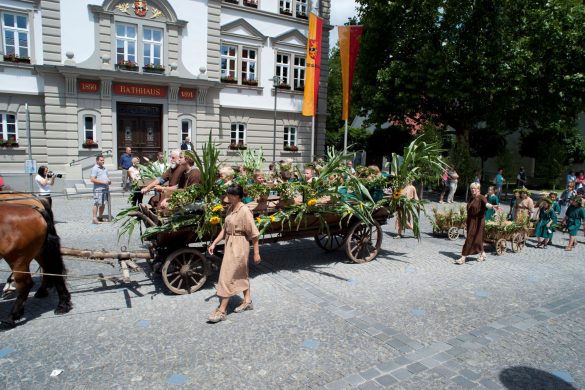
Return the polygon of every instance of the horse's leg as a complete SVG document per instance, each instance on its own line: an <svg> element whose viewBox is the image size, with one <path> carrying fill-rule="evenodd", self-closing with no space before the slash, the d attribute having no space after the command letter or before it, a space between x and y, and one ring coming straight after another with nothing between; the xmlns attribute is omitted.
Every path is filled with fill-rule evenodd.
<svg viewBox="0 0 585 390"><path fill-rule="evenodd" d="M2 321L2 325L11 328L16 326L16 321L20 319L24 313L24 304L33 285L33 282L30 274L17 272L13 275L16 286L16 293L17 295L15 303L12 308L9 317ZM28 264L31 261L20 257L14 264L13 269L15 271L21 271L28 272Z"/></svg>
<svg viewBox="0 0 585 390"><path fill-rule="evenodd" d="M48 288L51 287L51 286L47 277L43 275L41 279L41 284L34 295L35 298L46 298L48 295Z"/></svg>
<svg viewBox="0 0 585 390"><path fill-rule="evenodd" d="M7 279L7 280L3 289L2 296L4 299L13 295L16 289L14 283L13 274L11 273Z"/></svg>
<svg viewBox="0 0 585 390"><path fill-rule="evenodd" d="M54 312L56 314L64 314L70 311L73 306L71 300L71 296L67 288L64 277L53 277L53 282L56 288L59 298L59 302L57 307Z"/></svg>

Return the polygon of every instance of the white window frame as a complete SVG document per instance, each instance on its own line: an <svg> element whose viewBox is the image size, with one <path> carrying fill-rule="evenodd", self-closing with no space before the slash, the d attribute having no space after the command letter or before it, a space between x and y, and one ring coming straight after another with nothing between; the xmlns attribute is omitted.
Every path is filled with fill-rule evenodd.
<svg viewBox="0 0 585 390"><path fill-rule="evenodd" d="M281 14L285 12L284 11L288 10L291 14L291 16L294 11L293 4L293 0L279 0L279 10Z"/></svg>
<svg viewBox="0 0 585 390"><path fill-rule="evenodd" d="M85 150L82 146L87 140L86 134L86 130L85 126L87 117L93 117L93 132L94 136L93 141L98 145L98 149L101 149L101 114L99 111L91 109L86 109L78 112L78 128L79 150Z"/></svg>
<svg viewBox="0 0 585 390"><path fill-rule="evenodd" d="M275 61L275 75L279 77L280 80L280 84L285 84L290 85L291 69L291 60L293 56L292 54L287 52L277 51ZM285 56L289 61L286 63L282 61ZM285 69L286 71L286 76L283 75ZM279 56L281 56L281 59L279 62Z"/></svg>
<svg viewBox="0 0 585 390"><path fill-rule="evenodd" d="M21 58L31 58L31 45L30 38L31 40L30 27L30 19L28 14L23 14L18 12L4 11L0 11L0 23L2 38L2 51L5 55L14 54ZM17 17L24 17L26 21L26 28L20 28L17 26L6 26L4 18L5 15L12 15L17 25ZM7 51L6 34L7 31L11 31L14 35L14 45L14 52ZM19 36L22 33L26 33L26 46L21 46ZM26 50L26 55L21 55L21 50Z"/></svg>
<svg viewBox="0 0 585 390"><path fill-rule="evenodd" d="M94 115L89 114L83 116L83 142L84 142L89 139L97 143L96 140L96 132L97 134L96 127L96 116ZM88 129L87 125L88 121L88 119L91 119L92 123L92 125L91 129ZM91 133L91 136L88 136L88 133Z"/></svg>
<svg viewBox="0 0 585 390"><path fill-rule="evenodd" d="M243 46L242 50L240 71L241 73L241 78L242 82L246 81L258 81L257 75L258 71L258 51L256 48L244 47ZM254 52L254 59L250 58L250 53ZM253 63L253 72L250 70ZM247 74L246 78L244 78L244 74ZM247 57L244 55L247 51ZM248 77L252 74L252 78Z"/></svg>
<svg viewBox="0 0 585 390"><path fill-rule="evenodd" d="M298 129L296 126L284 126L284 146L290 146L297 145Z"/></svg>
<svg viewBox="0 0 585 390"><path fill-rule="evenodd" d="M247 129L247 125L244 123L238 122L236 122L231 124L230 140L230 144L234 143L238 145L242 144L243 145L247 144L246 143ZM234 136L234 131L235 133L235 139ZM242 133L241 137L240 133Z"/></svg>
<svg viewBox="0 0 585 390"><path fill-rule="evenodd" d="M162 29L149 26L143 26L142 29L143 45L142 43L143 50L142 55L143 67L150 64L155 65L164 65L163 59L164 39L164 30ZM146 39L146 30L150 30L153 37L156 31L160 32L161 36L160 42L153 39ZM159 57L157 58L154 53L155 49L158 45L159 49ZM147 63L147 58L146 54L147 48L149 52L148 58L153 60Z"/></svg>
<svg viewBox="0 0 585 390"><path fill-rule="evenodd" d="M15 142L19 142L18 129L18 121L16 113L4 112L0 112L0 138L6 141L6 140L10 139L10 135L13 135ZM8 128L10 125L14 126L14 133L9 135ZM14 121L9 123L8 118L9 116L14 117Z"/></svg>
<svg viewBox="0 0 585 390"><path fill-rule="evenodd" d="M118 65L122 62L130 61L138 64L138 25L122 22L116 22L114 27L115 29L115 40L116 62ZM118 42L123 42L123 59L119 58L120 54L118 51ZM129 48L129 44L134 43L134 50L133 59L130 59ZM128 27L133 27L135 33L133 38L128 36ZM124 26L124 36L118 35L118 26Z"/></svg>
<svg viewBox="0 0 585 390"><path fill-rule="evenodd" d="M300 91L304 90L305 83L306 79L306 57L302 55L293 55L293 82L292 89ZM302 60L304 65L298 65L296 60ZM300 86L302 84L303 88L301 90ZM302 78L301 76L302 73Z"/></svg>
<svg viewBox="0 0 585 390"><path fill-rule="evenodd" d="M220 49L220 66L221 78L233 77L234 80L239 81L238 74L238 46L234 44L222 43ZM230 55L230 48L234 48L235 55ZM225 70L223 67L223 60L225 60L227 67ZM228 69L233 61L234 69L232 70ZM228 49L225 55L224 53L224 47Z"/></svg>
<svg viewBox="0 0 585 390"><path fill-rule="evenodd" d="M299 16L300 15L308 17L308 0L295 0L295 16Z"/></svg>
<svg viewBox="0 0 585 390"><path fill-rule="evenodd" d="M193 120L190 118L182 118L181 117L180 122L181 140L180 138L181 144L187 136L191 139L191 142L195 142L194 141L192 134L193 124ZM188 127L186 132L184 131L184 127L183 127L186 122Z"/></svg>

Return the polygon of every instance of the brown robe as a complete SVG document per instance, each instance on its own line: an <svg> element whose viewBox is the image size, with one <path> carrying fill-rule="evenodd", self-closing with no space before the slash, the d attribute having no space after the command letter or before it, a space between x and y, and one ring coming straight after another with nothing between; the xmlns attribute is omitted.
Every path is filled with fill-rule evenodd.
<svg viewBox="0 0 585 390"><path fill-rule="evenodd" d="M179 184L187 168L188 167L182 164L179 164L173 169L170 168L165 171L161 177L165 182L168 182L168 186L174 186ZM164 194L157 194L150 198L149 203L153 207L158 207L158 204L165 198Z"/></svg>
<svg viewBox="0 0 585 390"><path fill-rule="evenodd" d="M225 219L224 229L225 233L225 249L217 286L217 296L224 298L232 296L249 289L248 270L248 261L250 246L249 241L259 236L259 232L254 222L253 215L249 208L244 205L234 212L230 209Z"/></svg>
<svg viewBox="0 0 585 390"><path fill-rule="evenodd" d="M484 232L484 228L485 222L484 218L487 207L486 208L487 201L486 197L482 195L478 195L470 200L467 205L467 235L462 252L462 256L467 256L483 252Z"/></svg>
<svg viewBox="0 0 585 390"><path fill-rule="evenodd" d="M186 188L192 185L201 183L201 174L198 168L192 168L191 170L187 170L190 168L187 168L179 184L179 188Z"/></svg>

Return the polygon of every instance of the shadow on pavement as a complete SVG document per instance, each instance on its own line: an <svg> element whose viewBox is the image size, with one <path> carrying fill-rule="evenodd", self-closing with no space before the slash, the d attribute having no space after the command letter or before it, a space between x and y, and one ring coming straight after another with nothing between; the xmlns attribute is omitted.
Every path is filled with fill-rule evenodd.
<svg viewBox="0 0 585 390"><path fill-rule="evenodd" d="M555 390L571 390L576 388L565 380L563 378L573 381L568 372L561 372L551 373L541 370L529 367L519 366L503 369L499 375L500 382L508 389L519 390L527 389L534 390L546 389Z"/></svg>

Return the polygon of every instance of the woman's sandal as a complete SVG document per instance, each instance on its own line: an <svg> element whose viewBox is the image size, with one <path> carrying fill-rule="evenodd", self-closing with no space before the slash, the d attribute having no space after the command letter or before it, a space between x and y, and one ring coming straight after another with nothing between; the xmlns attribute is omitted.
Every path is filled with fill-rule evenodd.
<svg viewBox="0 0 585 390"><path fill-rule="evenodd" d="M567 246L566 248L565 246L565 251L572 251L573 247L571 246Z"/></svg>
<svg viewBox="0 0 585 390"><path fill-rule="evenodd" d="M252 302L244 302L237 307L234 310L235 313L239 313L243 312L247 310L253 310L253 306Z"/></svg>
<svg viewBox="0 0 585 390"><path fill-rule="evenodd" d="M485 254L481 255L478 258L478 262L482 262L486 260L486 258L487 258Z"/></svg>
<svg viewBox="0 0 585 390"><path fill-rule="evenodd" d="M213 323L215 323L226 320L228 318L227 317L226 313L218 309L216 309L208 318L208 322Z"/></svg>
<svg viewBox="0 0 585 390"><path fill-rule="evenodd" d="M453 262L455 263L453 264L461 265L465 264L466 259L462 257L457 260Z"/></svg>

